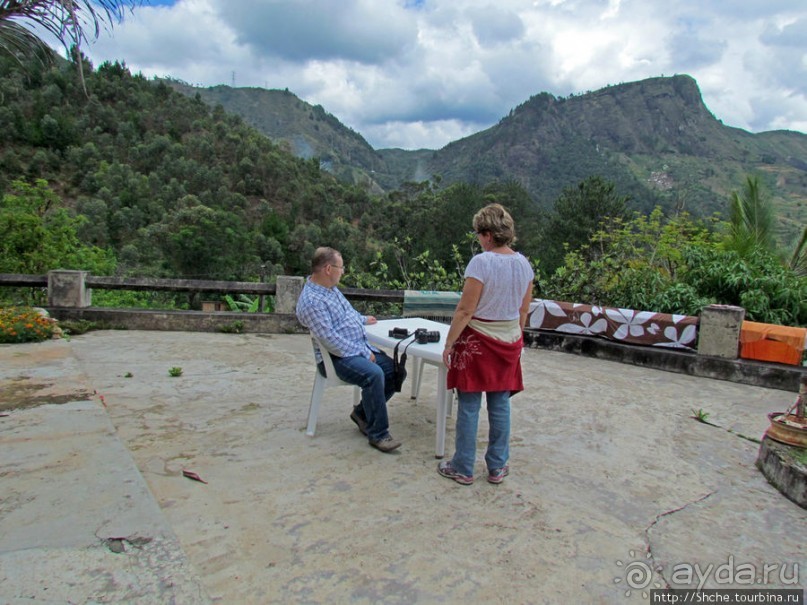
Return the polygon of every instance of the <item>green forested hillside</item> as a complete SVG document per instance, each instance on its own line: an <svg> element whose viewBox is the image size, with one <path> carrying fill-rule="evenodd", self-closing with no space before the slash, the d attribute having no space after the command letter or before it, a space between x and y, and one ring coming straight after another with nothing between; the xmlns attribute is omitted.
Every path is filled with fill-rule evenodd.
<svg viewBox="0 0 807 605"><path fill-rule="evenodd" d="M197 96L211 106L221 105L226 111L242 117L245 122L283 146L296 156L305 159L316 158L324 170L333 174L343 182L360 185L375 193L382 193L383 189L376 184L374 178L377 171L383 172L383 159L359 134L345 126L320 105L313 106L303 101L287 90L269 90L258 88L234 88L227 86L196 88L176 80L166 79L165 83L179 92L191 97Z"/></svg>
<svg viewBox="0 0 807 605"><path fill-rule="evenodd" d="M58 205L75 217L80 242L108 252L119 274L226 279L256 279L265 268L266 275L305 275L314 247L328 244L340 248L354 271L345 281L368 282L373 271L382 272L389 288L408 271L452 257L452 244L463 244L473 214L484 202L487 189L460 185L439 191L428 185L400 189L383 196L371 196L364 187L346 185L321 166L321 158L298 159L283 142L276 144L233 114L177 92L163 82L148 81L117 63L85 68L89 97L82 92L75 65L63 64L45 70L38 61L22 66L12 59L0 58L0 195L11 195L16 209L28 204L30 215L46 213ZM35 242L29 238L0 261L0 272L43 272L49 268L43 259L38 269L20 261ZM504 196L497 198L530 216L529 198L520 190L499 186ZM424 273L425 281L441 279L439 270Z"/></svg>
<svg viewBox="0 0 807 605"><path fill-rule="evenodd" d="M404 183L438 178L442 186L458 183L486 184L492 181L513 181L525 188L538 206L549 211L562 191L592 176L601 176L616 184L620 192L630 197L629 207L648 212L658 204L671 212L683 209L703 217L724 209L730 194L740 188L747 174L759 175L777 211L777 237L782 245L791 245L807 222L807 135L795 132L772 132L755 134L723 125L704 105L696 81L684 75L621 84L563 99L541 92L510 111L497 125L436 150L372 149L362 138L319 107L312 107L289 92L231 88L226 86L203 89L173 84L186 95L199 94L207 103L223 105L275 140L285 140L292 151L301 157L320 156L323 166L345 181L394 191Z"/></svg>
<svg viewBox="0 0 807 605"><path fill-rule="evenodd" d="M79 233L84 242L115 251L119 271L225 279L257 276L261 265L269 265L269 272L304 273L313 246L324 240L351 242L357 253L364 253L365 233L355 225L371 204L367 193L342 184L319 168L318 160L301 160L242 122L240 118L177 93L163 83L151 83L118 64L102 64L97 71L86 70L89 99L81 91L74 66L64 65L44 71L34 62L22 69L11 59L0 59L0 143L0 190L10 191L14 180L45 179L64 205L87 219Z"/></svg>
<svg viewBox="0 0 807 605"><path fill-rule="evenodd" d="M562 189L596 173L617 184L619 190L631 197L631 207L647 212L658 204L669 211L684 209L702 217L725 210L725 200L741 186L746 174L759 175L771 197L779 219L777 233L782 244L792 244L807 221L807 135L795 132L750 133L722 125L704 105L696 82L690 76L674 76L612 86L582 95L560 98L544 93L530 98L492 128L452 143L436 152L425 169L443 177L443 182L486 180L507 175L524 186L542 207L549 208Z"/></svg>

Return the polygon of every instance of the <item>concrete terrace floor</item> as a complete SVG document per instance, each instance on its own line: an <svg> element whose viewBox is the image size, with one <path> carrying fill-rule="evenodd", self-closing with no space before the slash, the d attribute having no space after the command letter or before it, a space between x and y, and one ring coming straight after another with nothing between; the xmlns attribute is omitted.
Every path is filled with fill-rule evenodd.
<svg viewBox="0 0 807 605"><path fill-rule="evenodd" d="M699 571L707 588L745 587L743 578L725 575L726 564L754 566L762 588L797 588L807 583L806 512L771 487L754 465L759 439L768 425L767 412L787 410L796 394L671 373L550 351L527 349L522 357L527 391L513 398L511 474L499 487L484 482L485 421L481 422L476 483L467 488L437 476L434 454L435 369L427 366L420 401L409 400L407 386L390 401L391 430L405 444L392 456L371 449L349 419L350 389L327 390L316 437L306 437L304 430L314 370L310 341L305 335L237 335L177 332L99 331L61 341L0 347L0 500L0 603L564 603L648 603L645 593L655 586L697 587ZM693 410L704 410L719 428L694 421ZM629 575L629 569L652 570L646 580ZM197 473L206 484L183 477L183 469ZM449 420L448 453L452 452L454 432ZM181 377L169 377L171 367L182 367Z"/></svg>

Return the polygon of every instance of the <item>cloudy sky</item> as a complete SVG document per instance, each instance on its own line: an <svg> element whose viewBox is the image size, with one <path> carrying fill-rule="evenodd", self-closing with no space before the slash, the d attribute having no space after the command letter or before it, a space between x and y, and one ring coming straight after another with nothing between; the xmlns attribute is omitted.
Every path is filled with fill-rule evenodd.
<svg viewBox="0 0 807 605"><path fill-rule="evenodd" d="M490 126L531 96L545 91L560 97L659 75L690 74L697 80L708 108L726 124L755 132L781 128L807 132L807 0L150 0L84 50L96 65L105 60L119 60L146 76L170 76L198 86L228 85L288 89L309 103L318 104L366 138L373 147L436 148Z"/></svg>

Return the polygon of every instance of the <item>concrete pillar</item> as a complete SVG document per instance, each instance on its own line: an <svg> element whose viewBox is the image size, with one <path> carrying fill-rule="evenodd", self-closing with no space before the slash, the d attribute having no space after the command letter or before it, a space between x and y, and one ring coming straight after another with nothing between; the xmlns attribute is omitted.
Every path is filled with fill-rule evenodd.
<svg viewBox="0 0 807 605"><path fill-rule="evenodd" d="M48 272L48 305L54 307L82 308L91 306L91 289L85 288L85 280L89 272L74 270L53 270Z"/></svg>
<svg viewBox="0 0 807 605"><path fill-rule="evenodd" d="M740 333L746 310L740 307L725 305L710 305L703 308L700 315L698 334L698 354L729 359L737 359L739 355L740 339Z"/></svg>
<svg viewBox="0 0 807 605"><path fill-rule="evenodd" d="M283 314L295 314L297 301L302 291L305 281L305 277L291 276L278 276L276 281L275 312Z"/></svg>

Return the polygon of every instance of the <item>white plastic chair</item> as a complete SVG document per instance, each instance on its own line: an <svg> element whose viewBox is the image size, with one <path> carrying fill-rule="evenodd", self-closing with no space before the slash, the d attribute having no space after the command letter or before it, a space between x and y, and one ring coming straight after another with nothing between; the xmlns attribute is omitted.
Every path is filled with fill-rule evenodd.
<svg viewBox="0 0 807 605"><path fill-rule="evenodd" d="M359 403L361 395L361 390L358 386L345 382L338 378L330 355L322 343L315 337L311 334L312 346L321 352L325 370L326 376L322 376L317 365L315 365L315 377L309 410L306 434L312 437L315 435L317 420L323 394L326 388L343 386L354 387L353 406ZM315 364L316 364L316 353L314 353Z"/></svg>

